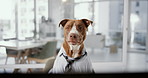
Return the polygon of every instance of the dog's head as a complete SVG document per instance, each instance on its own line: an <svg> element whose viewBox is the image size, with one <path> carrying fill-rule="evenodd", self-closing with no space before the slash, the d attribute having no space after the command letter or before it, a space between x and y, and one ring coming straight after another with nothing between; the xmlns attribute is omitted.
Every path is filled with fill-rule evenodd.
<svg viewBox="0 0 148 78"><path fill-rule="evenodd" d="M86 32L89 25L93 23L91 20L85 19L77 20L69 19L66 19L62 20L59 24L60 27L61 25L64 29L64 36L65 40L70 46L81 45L85 39L86 37Z"/></svg>

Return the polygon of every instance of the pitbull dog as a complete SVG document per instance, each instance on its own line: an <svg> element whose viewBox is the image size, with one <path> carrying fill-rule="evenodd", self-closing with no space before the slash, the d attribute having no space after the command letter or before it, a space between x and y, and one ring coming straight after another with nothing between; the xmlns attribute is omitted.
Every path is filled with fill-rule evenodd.
<svg viewBox="0 0 148 78"><path fill-rule="evenodd" d="M91 20L85 19L78 20L70 19L66 19L62 20L59 24L59 27L62 26L64 30L64 41L58 54L56 57L56 58L54 62L53 68L49 71L49 73L56 74L62 74L67 73L65 74L69 73L71 74L74 73L94 73L91 62L87 54L86 50L84 46L84 43L83 43L86 37L86 33L88 26L92 24L93 22Z"/></svg>

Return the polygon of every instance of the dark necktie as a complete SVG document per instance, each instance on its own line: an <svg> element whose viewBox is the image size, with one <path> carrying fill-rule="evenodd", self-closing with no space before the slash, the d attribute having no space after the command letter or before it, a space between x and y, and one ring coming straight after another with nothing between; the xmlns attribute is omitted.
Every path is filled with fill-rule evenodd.
<svg viewBox="0 0 148 78"><path fill-rule="evenodd" d="M85 52L85 54L79 57L77 57L72 60L68 59L68 56L65 56L63 53L59 56L62 56L63 55L67 62L68 63L65 68L65 73L67 73L71 72L72 68L72 64L76 61L77 61L83 57L83 56L87 55L87 52Z"/></svg>

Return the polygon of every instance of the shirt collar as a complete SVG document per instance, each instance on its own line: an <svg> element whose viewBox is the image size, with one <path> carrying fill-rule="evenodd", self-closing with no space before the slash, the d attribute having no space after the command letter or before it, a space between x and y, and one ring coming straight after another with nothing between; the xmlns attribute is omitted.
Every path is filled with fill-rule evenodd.
<svg viewBox="0 0 148 78"><path fill-rule="evenodd" d="M63 47L63 45L60 50L61 54L60 52L60 56L63 52L63 55L67 56L66 52ZM82 55L84 55L86 51L85 46L82 51ZM70 58L70 57L69 56L69 58Z"/></svg>

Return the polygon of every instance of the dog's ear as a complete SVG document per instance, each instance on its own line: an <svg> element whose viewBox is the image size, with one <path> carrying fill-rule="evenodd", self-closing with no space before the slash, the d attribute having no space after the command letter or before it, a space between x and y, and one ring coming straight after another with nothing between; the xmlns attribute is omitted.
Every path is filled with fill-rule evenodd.
<svg viewBox="0 0 148 78"><path fill-rule="evenodd" d="M59 24L59 28L60 26L61 24L63 28L65 25L69 20L70 19L66 19L62 20Z"/></svg>
<svg viewBox="0 0 148 78"><path fill-rule="evenodd" d="M93 21L86 19L81 19L85 25L86 27L87 28L91 23L92 25Z"/></svg>

